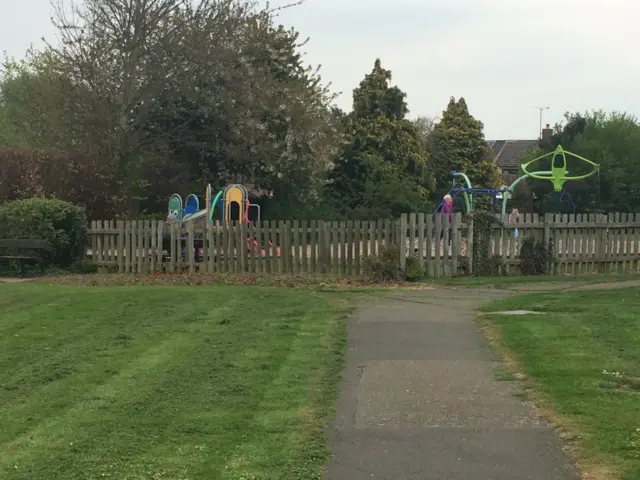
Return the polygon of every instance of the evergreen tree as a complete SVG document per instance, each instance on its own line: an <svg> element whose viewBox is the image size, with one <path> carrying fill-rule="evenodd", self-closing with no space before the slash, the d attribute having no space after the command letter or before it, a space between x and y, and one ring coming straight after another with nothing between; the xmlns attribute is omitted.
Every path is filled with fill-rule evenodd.
<svg viewBox="0 0 640 480"><path fill-rule="evenodd" d="M449 188L451 181L448 176L450 171L464 172L469 178L473 187L486 188L499 187L502 182L499 170L491 157L489 147L485 140L482 122L474 118L469 112L464 98L456 100L452 96L440 122L435 127L429 141L429 148L436 174L438 194L445 193Z"/></svg>
<svg viewBox="0 0 640 480"><path fill-rule="evenodd" d="M331 175L331 182L328 188L329 203L345 215L360 218L396 217L404 212L425 211L428 195L434 186L430 160L419 129L415 124L405 118L408 111L404 93L396 86L390 86L391 72L383 68L378 58L371 73L367 74L353 93L353 110L346 119L347 144Z"/></svg>

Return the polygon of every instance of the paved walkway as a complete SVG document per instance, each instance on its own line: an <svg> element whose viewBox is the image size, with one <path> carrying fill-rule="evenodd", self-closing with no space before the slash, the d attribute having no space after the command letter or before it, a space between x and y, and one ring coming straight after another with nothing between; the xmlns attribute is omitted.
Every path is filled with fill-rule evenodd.
<svg viewBox="0 0 640 480"><path fill-rule="evenodd" d="M483 303L510 293L480 289L435 289L431 291L396 293L391 298L376 300L361 309L349 325L349 347L346 369L337 409L337 417L331 426L330 439L332 450L326 476L327 480L373 479L378 480L565 480L578 479L570 462L564 455L558 439L550 425L533 414L532 408L517 397L518 385L513 382L495 380L495 369L500 363L492 355L479 328L474 323L474 310Z"/></svg>

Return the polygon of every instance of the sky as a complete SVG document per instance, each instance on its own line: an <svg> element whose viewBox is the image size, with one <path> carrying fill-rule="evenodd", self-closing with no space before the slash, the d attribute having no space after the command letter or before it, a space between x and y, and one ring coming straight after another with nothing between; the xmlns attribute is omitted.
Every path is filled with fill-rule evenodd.
<svg viewBox="0 0 640 480"><path fill-rule="evenodd" d="M339 96L335 103L345 110L350 110L352 91L372 68L376 57L393 73L393 82L406 92L411 116L439 117L451 96L465 98L472 115L484 122L486 139L535 139L539 133L539 107L550 107L543 111L543 123L554 124L562 119L565 112L583 112L588 110L625 111L640 117L640 56L637 52L640 36L636 21L640 16L640 2L629 0L305 0L303 5L280 12L279 22L294 27L310 40L303 48L306 61L313 66L321 65L321 76ZM50 0L22 0L4 5L0 23L0 49L11 56L21 57L30 44L41 46L40 37L55 41L55 31L50 22ZM272 0L270 5L277 5L287 0Z"/></svg>

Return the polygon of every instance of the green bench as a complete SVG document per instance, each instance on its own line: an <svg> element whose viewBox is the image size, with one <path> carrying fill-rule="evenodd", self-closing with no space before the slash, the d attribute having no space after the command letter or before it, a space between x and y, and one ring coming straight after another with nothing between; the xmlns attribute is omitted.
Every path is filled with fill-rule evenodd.
<svg viewBox="0 0 640 480"><path fill-rule="evenodd" d="M15 261L19 262L39 264L41 273L43 269L43 259L42 252L49 247L47 240L33 239L0 239L0 261Z"/></svg>

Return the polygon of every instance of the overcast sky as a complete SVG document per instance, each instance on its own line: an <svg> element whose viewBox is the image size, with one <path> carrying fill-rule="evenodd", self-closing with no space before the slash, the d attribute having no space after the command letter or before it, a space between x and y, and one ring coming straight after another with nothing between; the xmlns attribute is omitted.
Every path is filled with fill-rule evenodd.
<svg viewBox="0 0 640 480"><path fill-rule="evenodd" d="M352 90L372 67L376 57L380 57L384 67L392 70L394 82L407 92L411 115L439 116L451 96L464 96L473 115L484 122L487 139L518 139L537 138L540 112L535 107L550 106L550 110L543 112L543 123L553 123L561 119L565 111L582 111L594 109L623 110L640 116L640 30L636 27L640 14L640 2L632 0L307 0L304 5L288 10L280 15L281 22L295 27L311 40L305 48L307 61L314 65L321 64L323 79L331 81L335 92L343 92L337 103L344 109L350 109ZM33 43L38 46L40 37L53 38L54 31L50 24L50 0L22 0L14 2L5 2L0 20L0 49L17 58Z"/></svg>

